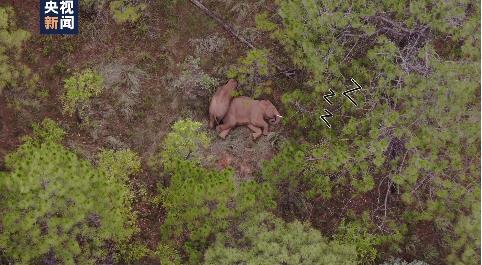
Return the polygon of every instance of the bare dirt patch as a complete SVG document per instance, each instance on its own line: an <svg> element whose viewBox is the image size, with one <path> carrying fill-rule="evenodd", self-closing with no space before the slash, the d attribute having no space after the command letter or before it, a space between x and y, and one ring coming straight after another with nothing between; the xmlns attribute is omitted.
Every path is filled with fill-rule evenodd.
<svg viewBox="0 0 482 265"><path fill-rule="evenodd" d="M261 136L258 140L254 141L251 134L252 133L245 125L232 130L225 140L221 139L213 132L215 140L207 153L214 156L215 166L218 169L230 167L235 169L237 177L240 179L252 179L262 166L263 161L269 160L273 157L276 150L276 142L278 134L274 132L267 136Z"/></svg>

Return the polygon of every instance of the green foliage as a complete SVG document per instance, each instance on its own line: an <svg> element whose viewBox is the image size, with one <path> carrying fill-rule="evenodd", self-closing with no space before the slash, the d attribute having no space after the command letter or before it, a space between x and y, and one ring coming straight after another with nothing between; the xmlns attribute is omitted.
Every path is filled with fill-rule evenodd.
<svg viewBox="0 0 482 265"><path fill-rule="evenodd" d="M162 244L160 244L157 249L155 253L156 256L158 257L161 264L178 265L182 264L181 262L181 258L177 250L168 245Z"/></svg>
<svg viewBox="0 0 482 265"><path fill-rule="evenodd" d="M269 77L272 72L271 66L268 61L268 51L264 49L254 49L247 52L246 56L239 59L237 64L229 69L227 74L228 78L232 78L237 80L239 85L239 93L256 98L263 94L270 94L272 90L269 86L270 84Z"/></svg>
<svg viewBox="0 0 482 265"><path fill-rule="evenodd" d="M377 256L376 246L382 242L382 238L378 236L372 234L368 232L367 228L362 222L356 221L347 223L344 219L340 225L339 225L337 233L334 238L336 241L341 242L354 246L356 248L358 264L373 264Z"/></svg>
<svg viewBox="0 0 482 265"><path fill-rule="evenodd" d="M160 246L167 253L159 255L161 260L169 260L176 263L178 259L178 253L184 253L185 260L190 264L199 264L204 252L208 245L209 237L228 228L230 220L243 215L248 211L256 211L256 209L269 209L273 204L270 194L270 189L251 181L241 182L237 188L232 170L214 171L203 168L194 160L188 160L186 154L195 152L201 142L207 143L206 134L197 132L201 124L188 120L176 122L172 128L172 132L168 134L164 142L163 161L166 172L171 174L169 186L160 189L159 199L167 212L164 222L161 227L162 240L169 243Z"/></svg>
<svg viewBox="0 0 482 265"><path fill-rule="evenodd" d="M138 242L122 242L118 248L119 248L118 253L119 251L119 254L116 261L120 264L131 264L135 265L138 264L141 259L145 257L152 256L153 252L145 245L142 244Z"/></svg>
<svg viewBox="0 0 482 265"><path fill-rule="evenodd" d="M126 185L116 176L109 176L57 143L62 139L63 131L50 120L46 120L40 125L36 125L35 132L39 134L29 138L13 153L6 157L5 164L9 171L0 176L0 192L2 196L0 203L2 230L0 237L0 248L18 264L31 264L46 258L53 258L64 264L93 264L107 255L105 245L108 241L115 244L126 242L136 230L135 220L130 207L130 192Z"/></svg>
<svg viewBox="0 0 482 265"><path fill-rule="evenodd" d="M32 138L27 136L26 140L30 139L40 142L61 142L65 135L66 134L64 130L54 121L48 118L46 118L39 124L34 124L32 125L33 131L33 139Z"/></svg>
<svg viewBox="0 0 482 265"><path fill-rule="evenodd" d="M133 23L137 22L141 16L141 12L146 8L146 5L141 3L136 5L128 3L128 0L117 0L110 2L110 10L116 23L120 24L128 22Z"/></svg>
<svg viewBox="0 0 482 265"><path fill-rule="evenodd" d="M282 44L296 66L308 73L305 83L282 96L288 122L313 145L311 156L317 160L316 168L325 175L336 176L358 194L369 192L380 185L386 189L393 187L400 192L396 194L389 193L388 204L397 199L404 202L402 220L397 213L388 214L381 225L386 227L392 221L401 227L408 224L416 226L420 221L430 221L442 232L438 236L446 241L442 253L452 253L447 257L435 257L430 263L457 263L476 264L480 262L480 254L473 250L480 248L480 233L475 233L478 210L474 203L479 198L480 173L480 3L467 1L438 1L431 3L424 1L363 1L341 2L310 0L278 0L278 15L282 25L273 28L264 14L257 19L262 30L271 30L272 36ZM356 79L364 88L352 95L359 105L354 107L341 93L351 87L350 78ZM329 130L319 117L325 113L324 109L329 109L335 116L329 120L333 127ZM322 96L332 89L339 95L331 100L335 103L331 107ZM452 46L447 51L443 46Z"/></svg>
<svg viewBox="0 0 482 265"><path fill-rule="evenodd" d="M12 7L6 6L8 7L0 7L0 95L4 89L9 87L16 88L19 86L22 79L30 75L30 69L24 65L20 63L20 55L22 51L22 46L25 41L29 39L30 33L24 30L17 28L16 24L15 13Z"/></svg>
<svg viewBox="0 0 482 265"><path fill-rule="evenodd" d="M308 158L309 153L308 146L304 145L296 145L292 143L286 143L279 152L272 160L268 161L263 164L262 173L263 178L274 188L278 190L277 196L278 206L287 214L294 214L300 216L305 215L310 207L309 200L321 195L324 198L330 198L333 184L328 177L318 170L313 162L310 162Z"/></svg>
<svg viewBox="0 0 482 265"><path fill-rule="evenodd" d="M134 152L129 149L117 151L109 150L103 150L99 155L99 161L98 166L99 170L103 171L108 176L120 178L121 181L127 182L129 176L135 174L139 172L141 168L141 162L139 156Z"/></svg>
<svg viewBox="0 0 482 265"><path fill-rule="evenodd" d="M202 123L188 119L177 121L172 127L172 131L167 134L163 144L163 150L161 154L163 165L166 171L173 172L172 163L178 160L190 160L197 164L199 164L203 158L199 148L206 148L210 145L210 140L207 134L201 130Z"/></svg>
<svg viewBox="0 0 482 265"><path fill-rule="evenodd" d="M63 112L72 115L80 104L84 103L92 97L97 96L101 94L103 90L103 78L100 74L95 71L91 69L87 69L83 71L75 74L64 81L64 87L65 91L61 98L62 103L63 107Z"/></svg>
<svg viewBox="0 0 482 265"><path fill-rule="evenodd" d="M481 220L480 189L478 186L474 191L465 198L463 202L465 207L470 210L468 215L464 215L459 218L455 224L454 229L455 233L446 236L446 241L450 242L450 253L447 259L448 263L459 264L469 264L473 263L480 253L478 253L480 248Z"/></svg>
<svg viewBox="0 0 482 265"><path fill-rule="evenodd" d="M255 19L256 25L257 28L264 31L274 31L277 27L277 25L268 19L269 14L267 12L263 12L259 14L257 14Z"/></svg>
<svg viewBox="0 0 482 265"><path fill-rule="evenodd" d="M167 215L161 228L162 239L166 241L174 241L174 238L178 238L187 233L189 235L183 246L174 246L178 248L182 247L187 254L190 265L198 263L207 244L208 237L212 234L226 229L228 226L228 218L233 216L232 210L228 209L228 204L231 200L235 189L232 171L224 171L220 172L210 171L199 167L188 161L181 161L177 160L173 166L173 173L169 187L165 188L160 191L160 199L167 212Z"/></svg>
<svg viewBox="0 0 482 265"><path fill-rule="evenodd" d="M312 228L307 224L297 221L290 223L286 223L270 214L266 213L261 213L241 224L235 234L237 235L222 234L218 234L214 245L208 249L205 255L205 264L265 264L269 265L280 264L292 265L305 264L316 265L347 264L356 264L356 251L353 246L330 242L321 236L320 232Z"/></svg>

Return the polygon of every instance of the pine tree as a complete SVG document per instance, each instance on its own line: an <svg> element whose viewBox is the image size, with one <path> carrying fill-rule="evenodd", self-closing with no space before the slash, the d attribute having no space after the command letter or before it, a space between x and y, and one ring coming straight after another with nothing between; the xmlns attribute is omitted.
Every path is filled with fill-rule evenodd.
<svg viewBox="0 0 482 265"><path fill-rule="evenodd" d="M15 264L32 264L39 261L55 260L63 264L93 264L109 255L116 254L107 252L106 244L119 244L129 239L136 230L135 219L130 207L130 192L123 180L122 176L115 176L119 171L105 172L104 168L121 168L103 160L101 169L97 168L64 147L60 143L65 132L52 121L47 119L39 125L34 126L34 136L26 138L24 143L14 152L7 156L5 161L8 171L0 176L0 206L2 230L0 234L0 247ZM129 174L135 171L123 165L126 171L119 174Z"/></svg>
<svg viewBox="0 0 482 265"><path fill-rule="evenodd" d="M446 257L440 256L429 262L442 262L474 264L479 263L480 233L475 233L478 210L475 203L480 196L480 110L480 3L472 1L438 1L431 3L423 1L350 1L299 0L293 1L277 0L279 24L269 21L266 14L259 15L257 21L260 29L271 32L272 37L281 43L294 64L307 74L303 84L285 93L282 98L286 112L286 122L297 129L313 145L311 159L318 161L316 167L323 175L336 176L337 184L346 185L357 194L368 193L380 186L386 191L388 204L393 200L403 200L402 221L397 213L382 213L381 225L394 232L400 227L415 226L422 221L430 221L440 232L439 237L446 240L441 253L452 253ZM352 104L342 93L353 86L349 78L353 78L364 88L352 95L359 105ZM332 110L330 130L319 117L325 114L325 109ZM330 106L323 98L330 88L337 93ZM389 226L392 221L399 224Z"/></svg>
<svg viewBox="0 0 482 265"><path fill-rule="evenodd" d="M353 246L341 244L335 241L331 242L321 236L320 232L312 228L307 224L297 221L290 223L286 223L270 214L266 213L260 213L248 219L237 228L233 229L234 235L228 234L218 234L214 245L207 250L205 256L205 264L221 264L226 265L233 264L251 264L282 265L280 264L293 265L304 264L308 265L357 264L356 250Z"/></svg>
<svg viewBox="0 0 482 265"><path fill-rule="evenodd" d="M259 209L268 209L273 206L269 187L250 181L243 182L237 185L234 179L234 172L230 170L217 171L204 168L199 164L199 158L196 154L202 143L206 143L207 137L205 133L199 130L200 123L189 120L180 120L173 125L172 130L166 137L164 141L165 148L162 152L162 161L165 171L170 177L169 185L160 189L159 200L167 213L161 228L162 241L160 248L168 251L164 254L160 252L160 259L174 262L181 259L179 253L185 253L183 259L189 264L199 264L202 260L203 254L209 244L208 239L215 234L225 231L230 225L231 220L243 215L247 212Z"/></svg>

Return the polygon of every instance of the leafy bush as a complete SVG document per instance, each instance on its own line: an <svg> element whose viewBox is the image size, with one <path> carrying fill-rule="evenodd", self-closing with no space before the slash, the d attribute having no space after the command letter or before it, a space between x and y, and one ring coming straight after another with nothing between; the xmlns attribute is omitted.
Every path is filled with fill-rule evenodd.
<svg viewBox="0 0 482 265"><path fill-rule="evenodd" d="M51 119L47 118L46 118L39 124L34 124L32 125L33 131L33 136L36 141L45 142L61 142L65 135L66 134L64 130L60 127L59 127L57 123ZM27 135L26 139L28 142L28 139L33 139Z"/></svg>
<svg viewBox="0 0 482 265"><path fill-rule="evenodd" d="M187 255L190 264L197 264L202 257L202 255L207 245L207 241L210 235L225 230L228 226L228 218L233 216L232 210L228 209L228 204L231 200L235 190L233 175L233 171L225 171L219 172L206 170L195 165L188 161L177 161L174 172L171 178L169 187L161 190L160 200L168 213L161 228L162 239L166 241L174 241L175 238L180 238L187 233L188 237L183 243L182 247ZM178 248L182 246L175 246Z"/></svg>
<svg viewBox="0 0 482 265"><path fill-rule="evenodd" d="M118 177L106 175L104 171L96 168L59 144L64 131L49 120L45 120L41 125L35 125L35 136L26 138L24 143L13 153L6 157L5 164L9 171L1 174L0 183L0 211L4 214L0 218L2 225L0 236L0 248L17 264L30 264L45 260L56 260L63 264L93 264L110 254L105 247L108 242L118 244L128 240L136 230L135 221L129 204L130 191Z"/></svg>
<svg viewBox="0 0 482 265"><path fill-rule="evenodd" d="M1 95L4 88L9 87L17 88L22 80L24 78L30 74L30 69L24 65L21 64L19 59L22 49L22 44L30 37L30 33L24 30L16 28L16 24L15 13L12 7L0 7L0 93Z"/></svg>
<svg viewBox="0 0 482 265"><path fill-rule="evenodd" d="M117 23L121 24L127 22L133 23L137 21L141 16L141 12L146 8L146 4L140 4L134 5L129 3L125 0L116 0L111 2L110 3L110 9L114 19Z"/></svg>
<svg viewBox="0 0 482 265"><path fill-rule="evenodd" d="M340 225L339 225L337 233L334 238L339 242L355 246L357 252L357 256L358 264L374 264L374 262L377 257L377 251L376 247L382 242L382 237L374 235L368 232L367 227L361 222L346 222L344 219Z"/></svg>
<svg viewBox="0 0 482 265"><path fill-rule="evenodd" d="M63 107L63 112L70 115L74 113L76 109L80 104L85 102L92 97L97 96L101 94L103 90L103 77L98 73L90 69L85 70L75 74L64 81L64 87L65 91L61 98L62 103Z"/></svg>
<svg viewBox="0 0 482 265"><path fill-rule="evenodd" d="M103 150L99 155L99 159L98 166L99 170L103 171L106 175L119 178L122 182L127 182L128 176L135 174L141 170L141 162L139 156L134 152L129 149L117 151L109 150Z"/></svg>
<svg viewBox="0 0 482 265"><path fill-rule="evenodd" d="M187 119L185 120L179 120L172 125L172 131L167 134L162 146L163 150L160 154L163 166L167 172L172 172L171 163L180 160L188 160L192 161L196 164L200 164L202 157L200 151L199 153L200 148L206 148L210 145L210 140L207 134L201 130L202 123Z"/></svg>
<svg viewBox="0 0 482 265"><path fill-rule="evenodd" d="M336 242L330 242L321 236L320 232L312 228L307 224L296 221L292 223L286 223L270 214L266 213L261 213L243 223L239 227L239 231L235 231L236 235L222 234L217 234L215 244L209 248L205 255L205 264L221 264L225 265L232 264L284 264L288 265L307 264L329 265L334 264L356 264L356 251L353 246L340 244Z"/></svg>
<svg viewBox="0 0 482 265"><path fill-rule="evenodd" d="M328 177L317 170L313 162L308 161L308 146L305 145L297 146L292 143L287 143L281 149L277 155L271 160L264 163L262 169L262 175L265 181L278 191L277 199L279 208L286 214L301 217L305 216L311 207L310 199L320 195L326 198L331 198L331 190L333 185Z"/></svg>
<svg viewBox="0 0 482 265"><path fill-rule="evenodd" d="M245 57L240 58L237 65L231 67L227 74L228 78L232 78L237 80L239 84L239 92L248 96L256 98L265 93L268 94L273 90L270 88L269 75L271 74L272 70L268 61L268 50L256 49L254 50L249 50Z"/></svg>
<svg viewBox="0 0 482 265"><path fill-rule="evenodd" d="M162 244L160 244L157 249L155 253L156 256L158 257L161 264L179 265L183 263L181 263L181 258L177 250L168 245Z"/></svg>
<svg viewBox="0 0 482 265"><path fill-rule="evenodd" d="M122 242L122 244L119 244L118 249L119 254L116 258L116 264L132 264L134 265L139 264L140 260L145 257L149 257L153 255L153 252L145 245L139 242L133 241L135 242Z"/></svg>

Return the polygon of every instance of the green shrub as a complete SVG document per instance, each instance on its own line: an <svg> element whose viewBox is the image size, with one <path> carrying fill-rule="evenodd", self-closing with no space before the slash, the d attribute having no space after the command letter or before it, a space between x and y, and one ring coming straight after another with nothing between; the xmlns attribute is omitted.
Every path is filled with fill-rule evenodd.
<svg viewBox="0 0 482 265"><path fill-rule="evenodd" d="M118 249L119 254L116 258L117 264L132 264L134 265L139 264L140 260L145 257L151 257L154 253L145 245L139 242L133 241L135 242L123 242L119 245Z"/></svg>
<svg viewBox="0 0 482 265"><path fill-rule="evenodd" d="M188 239L184 241L182 246L174 246L184 250L188 257L189 264L197 264L202 257L202 255L207 245L207 241L210 235L226 229L228 226L228 218L233 216L232 211L228 208L228 204L231 200L235 190L233 175L233 171L221 171L223 172L210 171L199 167L188 161L177 161L172 165L173 173L170 180L170 185L160 191L160 200L168 213L161 228L161 233L163 241L173 241L188 232Z"/></svg>
<svg viewBox="0 0 482 265"><path fill-rule="evenodd" d="M356 248L358 264L374 264L374 262L377 257L377 251L376 247L381 243L382 237L377 236L372 234L368 232L367 227L361 222L346 222L344 219L339 226L337 230L337 234L335 235L334 239L340 242L354 246Z"/></svg>
<svg viewBox="0 0 482 265"><path fill-rule="evenodd" d="M269 76L273 72L268 61L268 51L264 49L256 49L254 50L249 50L245 57L240 58L235 66L230 67L227 74L228 78L232 78L237 80L239 84L238 93L256 98L263 94L270 94L272 90L270 87Z"/></svg>
<svg viewBox="0 0 482 265"><path fill-rule="evenodd" d="M478 186L474 191L467 196L462 203L469 210L469 214L460 216L455 224L454 229L455 233L450 233L445 236L445 240L450 243L450 253L446 260L450 263L457 264L470 264L479 257L481 226L481 207L480 203L481 199L480 196L481 192Z"/></svg>
<svg viewBox="0 0 482 265"><path fill-rule="evenodd" d="M129 176L138 173L141 169L141 162L139 156L134 152L129 149L117 151L109 150L103 150L99 155L98 169L103 171L106 175L119 178L122 182L127 182Z"/></svg>
<svg viewBox="0 0 482 265"><path fill-rule="evenodd" d="M271 160L264 163L262 169L262 175L265 181L270 184L272 188L277 190L277 199L279 208L284 214L302 217L307 214L311 206L310 200L320 195L325 198L330 198L333 184L330 180L328 176L319 171L315 166L316 164L308 160L309 150L307 145L296 145L292 143L287 143L281 149Z"/></svg>
<svg viewBox="0 0 482 265"><path fill-rule="evenodd" d="M165 148L162 156L165 172L170 175L169 186L160 189L159 200L166 211L166 216L161 227L161 248L168 253L158 255L161 260L170 260L175 263L181 252L184 260L189 264L199 264L205 250L208 246L208 239L213 235L227 229L231 220L243 216L248 212L257 211L261 209L270 209L273 205L269 188L251 181L236 184L232 170L217 171L201 168L199 158L186 156L197 151L200 144L207 144L207 138L205 134L198 131L201 124L188 120L182 120L175 123L164 141Z"/></svg>
<svg viewBox="0 0 482 265"><path fill-rule="evenodd" d="M130 207L130 192L126 185L115 176L106 175L104 171L94 167L90 164L62 146L57 142L62 139L63 131L50 120L46 120L40 125L36 125L34 136L25 138L25 142L14 152L7 156L5 162L8 172L2 174L0 181L0 191L1 195L0 206L2 230L0 234L0 249L17 264L31 264L54 258L63 264L94 264L108 255L107 243L121 244L130 238L136 230L134 217Z"/></svg>
<svg viewBox="0 0 482 265"><path fill-rule="evenodd" d="M182 264L181 262L181 258L177 250L168 245L163 244L159 244L159 245L155 253L156 256L158 257L161 264L178 265Z"/></svg>
<svg viewBox="0 0 482 265"><path fill-rule="evenodd" d="M133 23L137 21L141 16L141 12L146 8L146 4L140 4L134 5L129 3L125 0L116 0L111 2L110 3L110 10L112 14L115 21L120 24L127 22Z"/></svg>
<svg viewBox="0 0 482 265"><path fill-rule="evenodd" d="M61 98L62 103L63 107L63 112L70 115L74 113L77 107L82 103L84 103L92 97L97 96L101 94L103 90L103 77L98 73L90 69L87 69L83 71L75 74L64 81L64 87L65 91Z"/></svg>
<svg viewBox="0 0 482 265"><path fill-rule="evenodd" d="M203 158L201 153L199 152L201 148L206 148L210 145L210 140L207 134L201 130L202 123L187 119L185 120L179 120L172 125L172 131L167 134L162 146L163 149L160 154L161 159L164 167L168 172L172 172L170 165L171 161L184 160L190 160L197 164L199 164Z"/></svg>
<svg viewBox="0 0 482 265"><path fill-rule="evenodd" d="M33 136L36 141L43 142L61 142L64 137L66 133L65 132L61 127L59 127L57 123L51 119L47 118L46 118L39 124L34 124L32 125L33 131ZM29 138L29 136L27 136L27 141Z"/></svg>
<svg viewBox="0 0 482 265"><path fill-rule="evenodd" d="M17 28L16 24L15 13L12 7L6 6L8 7L0 7L0 93L1 95L4 88L9 87L16 89L25 78L30 75L30 69L19 61L22 50L22 46L25 41L29 39L30 33L24 30Z"/></svg>
<svg viewBox="0 0 482 265"><path fill-rule="evenodd" d="M283 264L290 265L307 264L320 265L343 264L356 264L356 256L357 252L353 246L330 242L321 236L320 232L312 228L307 224L297 221L290 223L286 223L270 214L266 213L261 213L241 224L234 234L225 233L217 235L215 243L206 251L204 264L221 264L226 265L233 264L268 264L279 265Z"/></svg>

